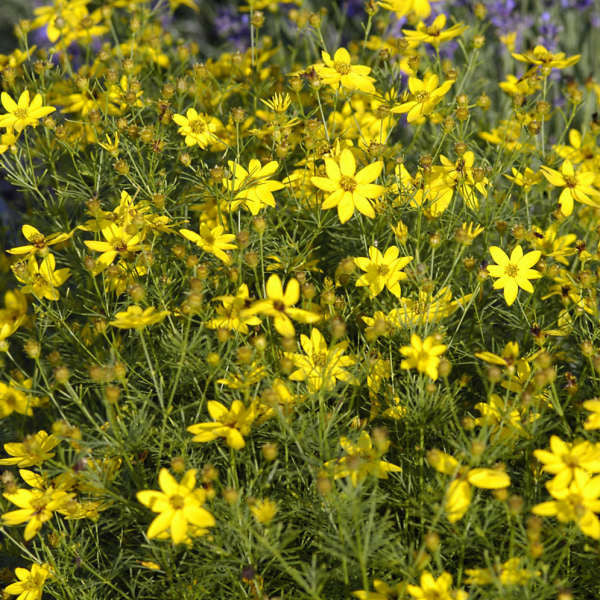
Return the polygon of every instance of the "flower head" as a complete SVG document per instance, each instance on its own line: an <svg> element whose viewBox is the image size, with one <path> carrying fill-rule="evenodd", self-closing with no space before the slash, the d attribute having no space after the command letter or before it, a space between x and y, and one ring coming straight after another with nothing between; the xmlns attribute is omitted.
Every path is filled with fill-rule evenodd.
<svg viewBox="0 0 600 600"><path fill-rule="evenodd" d="M375 297L386 287L395 296L400 298L401 294L399 282L406 279L407 275L402 270L413 258L412 256L404 257L399 257L399 248L395 246L388 247L383 255L377 247L370 246L369 251L369 258L363 257L358 257L354 259L356 265L365 272L356 282L357 287L364 286L368 286L371 297Z"/></svg>
<svg viewBox="0 0 600 600"><path fill-rule="evenodd" d="M7 92L2 92L0 96L1 101L7 113L0 116L0 127L6 127L9 131L13 129L19 133L27 126L37 126L40 119L50 114L56 110L53 106L43 106L43 102L41 94L36 94L31 103L29 91L24 90L16 103Z"/></svg>
<svg viewBox="0 0 600 600"><path fill-rule="evenodd" d="M411 342L409 346L404 346L399 350L405 358L401 363L401 368L406 369L417 368L418 372L426 373L431 379L436 380L438 377L438 368L440 361L439 356L447 349L446 345L436 343L436 338L433 336L427 336L424 341L416 334L411 334Z"/></svg>
<svg viewBox="0 0 600 600"><path fill-rule="evenodd" d="M129 329L134 328L140 330L147 326L161 322L169 314L169 310L158 311L153 307L149 307L145 309L137 305L133 305L128 307L126 311L116 313L114 320L110 322L110 325L122 329Z"/></svg>

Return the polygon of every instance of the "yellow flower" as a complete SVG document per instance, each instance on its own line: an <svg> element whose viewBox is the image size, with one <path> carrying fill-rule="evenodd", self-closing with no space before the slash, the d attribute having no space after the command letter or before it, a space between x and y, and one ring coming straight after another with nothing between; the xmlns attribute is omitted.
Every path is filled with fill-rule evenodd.
<svg viewBox="0 0 600 600"><path fill-rule="evenodd" d="M437 471L454 477L450 484L446 493L445 506L448 522L455 523L463 517L470 505L472 497L472 486L484 489L502 489L510 486L510 478L503 470L484 468L474 468L470 469L461 465L455 458L437 449L433 449L427 453L427 460Z"/></svg>
<svg viewBox="0 0 600 600"><path fill-rule="evenodd" d="M522 173L513 167L511 168L512 176L504 174L504 176L518 186L528 190L542 180L542 176L540 172L535 172L527 166Z"/></svg>
<svg viewBox="0 0 600 600"><path fill-rule="evenodd" d="M579 61L581 55L577 55L567 58L565 54L561 52L554 55L542 45L538 45L525 54L512 53L512 56L519 61L535 65L539 65L547 68L547 73L542 70L542 75L547 76L552 68L562 69L575 64Z"/></svg>
<svg viewBox="0 0 600 600"><path fill-rule="evenodd" d="M47 459L52 458L55 454L51 452L60 442L58 438L52 434L48 435L46 431L42 430L34 434L26 436L22 443L8 443L4 444L4 449L10 458L0 459L0 465L15 465L21 468L29 467L43 463Z"/></svg>
<svg viewBox="0 0 600 600"><path fill-rule="evenodd" d="M527 569L521 568L521 563L525 560L519 557L515 557L509 559L503 563L490 568L480 569L465 569L467 577L466 583L469 585L488 585L494 583L498 583L503 586L523 585L533 577L539 576L540 572Z"/></svg>
<svg viewBox="0 0 600 600"><path fill-rule="evenodd" d="M354 263L362 270L366 272L356 282L356 287L366 286L369 288L370 296L375 297L386 287L394 295L400 299L401 293L399 282L407 278L406 274L401 271L407 264L413 260L413 256L403 257L399 258L399 248L395 246L389 247L383 255L378 248L371 246L369 249L369 258L363 257L354 258Z"/></svg>
<svg viewBox="0 0 600 600"><path fill-rule="evenodd" d="M430 572L425 571L421 574L420 581L420 586L411 585L407 585L407 590L412 597L418 600L466 600L469 596L464 590L452 590L452 575L444 571L436 580Z"/></svg>
<svg viewBox="0 0 600 600"><path fill-rule="evenodd" d="M479 201L475 191L479 192L483 197L487 197L487 191L486 187L489 182L488 178L479 173L476 179L474 167L475 156L472 151L467 151L454 163L444 156L440 156L440 161L442 165L439 169L446 180L447 184L458 192L463 198L468 207L475 211L478 207Z"/></svg>
<svg viewBox="0 0 600 600"><path fill-rule="evenodd" d="M262 524L268 524L272 521L278 510L278 506L276 502L270 499L265 499L261 500L257 500L251 507L250 510L257 521Z"/></svg>
<svg viewBox="0 0 600 600"><path fill-rule="evenodd" d="M600 521L595 513L600 513L600 476L593 477L588 473L580 469L575 472L574 477L569 486L561 487L550 485L554 482L547 482L546 487L555 500L540 503L531 509L534 514L542 516L556 516L558 520L564 523L572 521L576 522L581 531L594 539L600 539Z"/></svg>
<svg viewBox="0 0 600 600"><path fill-rule="evenodd" d="M600 399L596 398L593 398L582 403L584 408L592 413L588 417L584 425L584 429L587 430L600 429Z"/></svg>
<svg viewBox="0 0 600 600"><path fill-rule="evenodd" d="M380 0L379 5L388 10L395 12L397 17L401 18L407 15L412 14L422 20L430 16L431 12L431 4L441 0Z"/></svg>
<svg viewBox="0 0 600 600"><path fill-rule="evenodd" d="M538 226L532 226L532 244L536 249L541 251L543 255L551 258L564 265L569 265L565 257L571 256L577 252L577 248L570 246L576 241L577 237L575 234L569 234L562 236L558 236L558 225L553 222L544 233Z"/></svg>
<svg viewBox="0 0 600 600"><path fill-rule="evenodd" d="M534 456L545 465L541 470L555 475L554 479L548 484L553 487L564 488L568 486L578 471L582 470L589 473L600 473L600 447L587 441L572 443L565 442L554 434L550 439L550 451L544 450L534 450Z"/></svg>
<svg viewBox="0 0 600 600"><path fill-rule="evenodd" d="M26 224L22 226L22 232L25 239L31 243L29 244L17 247L7 250L8 253L17 255L38 254L45 257L48 253L48 247L52 245L58 244L67 240L73 235L73 232L69 233L55 233L48 236L45 236L34 227Z"/></svg>
<svg viewBox="0 0 600 600"><path fill-rule="evenodd" d="M409 77L408 84L409 89L412 99L404 102L392 108L391 112L395 114L401 113L407 113L407 123L420 122L426 115L430 114L443 97L450 89L454 83L452 80L448 80L438 87L439 79L437 75L433 73L427 73L422 80L415 76Z"/></svg>
<svg viewBox="0 0 600 600"><path fill-rule="evenodd" d="M234 193L229 209L233 211L241 205L250 211L252 215L256 216L260 210L266 206L275 207L275 200L272 192L282 189L286 186L281 182L269 179L278 169L278 162L272 160L263 166L258 159L250 159L247 172L239 163L228 161L229 168L232 174L231 179L223 178L222 183L227 190Z"/></svg>
<svg viewBox="0 0 600 600"><path fill-rule="evenodd" d="M329 349L319 329L313 328L310 337L302 334L300 338L300 344L306 354L294 353L285 353L286 357L291 358L297 370L291 373L290 377L291 381L306 381L309 391L316 392L322 389L326 391L334 389L337 379L351 384L358 384L357 380L344 368L356 364L356 359L343 355L348 345L346 341L335 344Z"/></svg>
<svg viewBox="0 0 600 600"><path fill-rule="evenodd" d="M418 22L416 30L402 30L408 42L417 45L422 42L429 43L435 47L439 47L443 43L461 35L467 28L467 26L459 22L444 30L447 19L446 15L442 13L435 18L432 24L428 26L422 21Z"/></svg>
<svg viewBox="0 0 600 600"><path fill-rule="evenodd" d="M107 133L106 136L106 143L102 143L98 142L98 145L115 157L119 155L119 135L116 130L114 137L114 142Z"/></svg>
<svg viewBox="0 0 600 600"><path fill-rule="evenodd" d="M15 575L19 581L11 584L4 588L4 593L10 595L18 595L17 600L41 600L45 581L51 575L51 571L48 565L44 564L32 564L30 570L19 567L15 568Z"/></svg>
<svg viewBox="0 0 600 600"><path fill-rule="evenodd" d="M565 160L562 164L559 171L550 168L544 165L540 167L543 174L552 186L564 188L559 197L559 203L561 212L564 216L568 216L572 213L575 200L584 204L598 208L600 205L600 192L592 187L595 177L594 171L575 171L572 164L569 160Z"/></svg>
<svg viewBox="0 0 600 600"><path fill-rule="evenodd" d="M199 233L186 229L180 229L179 232L183 237L194 243L204 251L214 255L228 265L231 264L231 258L224 250L236 249L237 245L230 243L235 239L235 235L223 233L224 227L218 226L211 228L205 224L200 224Z"/></svg>
<svg viewBox="0 0 600 600"><path fill-rule="evenodd" d="M419 372L427 374L431 379L436 380L438 377L438 368L440 361L439 356L447 349L446 345L436 343L436 338L433 336L427 336L424 341L416 334L412 334L410 346L404 346L400 348L400 352L406 358L401 361L401 369L407 369L416 368Z"/></svg>
<svg viewBox="0 0 600 600"><path fill-rule="evenodd" d="M45 298L49 300L56 301L61 297L57 289L70 277L70 269L66 268L56 270L56 264L54 255L48 254L39 265L33 254L30 254L27 263L21 262L17 263L11 267L17 280L26 284L22 289L22 293L33 293L39 298Z"/></svg>
<svg viewBox="0 0 600 600"><path fill-rule="evenodd" d="M505 300L508 306L512 305L517 297L518 289L521 288L530 293L534 293L534 288L529 280L539 278L542 276L540 272L531 268L538 262L541 256L541 251L531 251L524 255L521 246L517 245L513 250L510 257L500 248L496 246L491 246L489 250L492 257L497 264L488 266L487 271L492 277L497 278L493 285L494 289L503 289Z"/></svg>
<svg viewBox="0 0 600 600"><path fill-rule="evenodd" d="M194 435L192 440L200 443L213 441L220 437L224 437L228 446L236 450L242 449L245 445L244 436L248 434L257 415L256 407L254 403L247 407L239 400L234 400L229 410L221 403L209 400L207 406L209 414L214 421L213 423L200 423L189 426L186 430Z"/></svg>
<svg viewBox="0 0 600 600"><path fill-rule="evenodd" d="M295 307L300 298L300 287L298 281L292 277L288 282L284 293L282 282L278 275L272 274L267 281L266 286L267 298L256 302L242 314L248 316L258 313L273 317L273 323L278 333L285 337L291 337L295 335L295 330L291 319L304 323L314 323L320 320L321 316L313 312Z"/></svg>
<svg viewBox="0 0 600 600"><path fill-rule="evenodd" d="M97 252L101 252L101 254L96 260L96 271L99 272L105 269L113 262L117 255L124 256L140 250L143 237L141 231L131 235L126 227L119 227L116 223L112 223L100 229L105 241L84 241L85 245L91 250Z"/></svg>
<svg viewBox="0 0 600 600"><path fill-rule="evenodd" d="M160 513L152 522L149 527L147 533L148 538L165 538L170 536L174 544L185 543L190 543L190 538L204 535L208 533L207 528L215 526L215 520L212 514L202 507L206 497L206 493L203 488L196 488L196 469L189 469L178 483L166 468L161 468L158 480L161 491L146 490L140 491L136 494L138 501L149 508L154 512Z"/></svg>
<svg viewBox="0 0 600 600"><path fill-rule="evenodd" d="M394 600L402 597L401 595L404 589L405 584L399 583L392 587L387 584L383 581L378 579L373 579L373 586L376 591L361 590L353 591L352 595L362 600Z"/></svg>
<svg viewBox="0 0 600 600"><path fill-rule="evenodd" d="M90 0L56 0L49 6L44 6L34 9L35 18L32 24L33 29L46 26L46 30L49 41L53 43L57 41L60 36L74 28L83 19L88 15L87 5Z"/></svg>
<svg viewBox="0 0 600 600"><path fill-rule="evenodd" d="M21 469L19 472L22 478L30 485L31 489L20 488L13 492L6 492L2 495L12 503L19 507L19 510L12 511L4 513L1 517L3 524L10 526L27 523L24 532L25 541L32 539L39 531L44 523L52 518L54 512L60 509L73 498L74 494L57 489L52 486L45 487L42 477L30 471Z"/></svg>
<svg viewBox="0 0 600 600"><path fill-rule="evenodd" d="M0 155L4 154L4 153L10 149L14 149L16 143L19 136L15 136L13 132L8 131L0 136Z"/></svg>
<svg viewBox="0 0 600 600"><path fill-rule="evenodd" d="M374 448L370 435L364 429L360 435L357 445L345 437L340 437L340 443L346 454L342 457L325 463L325 468L332 469L334 479L350 477L352 484L356 486L366 478L368 474L372 474L381 479L387 479L389 472L401 472L401 467L385 461L381 460L381 456L386 452L389 446L389 440L381 440Z"/></svg>
<svg viewBox="0 0 600 600"><path fill-rule="evenodd" d="M383 194L386 189L382 186L371 183L378 178L383 168L383 161L377 161L365 167L356 174L356 163L353 153L346 147L341 153L338 164L334 159L329 157L324 158L327 177L311 177L312 184L329 194L325 199L322 206L323 209L329 209L337 206L338 214L341 223L347 222L354 213L355 209L370 218L375 218L375 213L370 200L377 198Z"/></svg>
<svg viewBox="0 0 600 600"><path fill-rule="evenodd" d="M251 305L248 288L246 284L242 284L239 288L235 296L219 296L212 300L222 302L222 307L217 308L217 316L207 322L207 327L211 329L224 329L236 331L246 334L249 330L249 326L257 326L261 324L261 319L255 315L248 315L246 311Z"/></svg>
<svg viewBox="0 0 600 600"><path fill-rule="evenodd" d="M126 311L116 313L114 320L110 322L110 325L122 329L126 329L135 328L140 330L147 326L159 323L171 312L167 310L158 311L153 307L149 307L145 309L137 305L130 305Z"/></svg>
<svg viewBox="0 0 600 600"><path fill-rule="evenodd" d="M217 139L215 133L222 125L218 119L202 113L199 114L194 108L187 109L186 116L179 114L174 114L172 118L175 123L179 126L178 133L185 136L185 144L188 146L198 145L201 149L205 149L209 144Z"/></svg>
<svg viewBox="0 0 600 600"><path fill-rule="evenodd" d="M4 298L4 308L0 309L0 342L8 338L22 325L26 318L28 305L25 295L17 289L6 291Z"/></svg>
<svg viewBox="0 0 600 600"><path fill-rule="evenodd" d="M41 405L41 400L26 393L32 386L32 379L28 379L21 382L16 382L10 379L8 384L0 381L0 418L3 418L15 412L28 416L33 416L32 408Z"/></svg>
<svg viewBox="0 0 600 600"><path fill-rule="evenodd" d="M375 93L375 89L373 84L374 80L369 74L372 68L362 65L352 65L350 53L345 48L339 48L335 53L332 60L330 55L323 50L322 57L324 64L317 64L313 66L318 75L325 84L335 88L339 86L348 90L360 90L367 93Z"/></svg>
<svg viewBox="0 0 600 600"><path fill-rule="evenodd" d="M13 129L20 133L27 126L37 126L40 119L50 114L56 110L53 106L43 106L43 102L41 94L36 94L34 98L30 101L29 90L24 90L16 103L7 92L2 92L0 96L1 101L7 113L0 116L0 127L4 127L11 131Z"/></svg>

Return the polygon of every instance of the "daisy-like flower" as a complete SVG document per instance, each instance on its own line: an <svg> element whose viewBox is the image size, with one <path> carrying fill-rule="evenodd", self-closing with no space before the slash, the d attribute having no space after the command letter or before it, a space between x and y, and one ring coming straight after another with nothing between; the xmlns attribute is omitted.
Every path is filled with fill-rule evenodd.
<svg viewBox="0 0 600 600"><path fill-rule="evenodd" d="M174 114L172 118L175 123L179 126L178 132L185 137L185 144L188 146L198 145L201 149L205 149L210 143L216 140L215 133L221 125L220 121L216 118L203 113L198 113L193 107L187 110L185 117L183 114Z"/></svg>
<svg viewBox="0 0 600 600"><path fill-rule="evenodd" d="M143 239L143 232L138 232L131 235L125 227L120 227L115 223L111 223L100 230L105 241L84 241L85 245L91 250L97 252L101 252L101 254L96 260L95 272L99 272L107 268L114 260L119 255L123 256L140 250Z"/></svg>
<svg viewBox="0 0 600 600"><path fill-rule="evenodd" d="M441 0L380 0L379 5L383 8L395 12L397 17L400 18L407 16L405 15L413 14L421 20L425 19L431 15L431 4Z"/></svg>
<svg viewBox="0 0 600 600"><path fill-rule="evenodd" d="M526 53L522 54L516 53L512 53L513 58L521 62L542 66L547 68L547 74L542 70L542 75L548 75L552 68L562 69L576 64L582 55L575 55L567 58L564 52L553 54L542 45L536 45L533 49Z"/></svg>
<svg viewBox="0 0 600 600"><path fill-rule="evenodd" d="M425 571L421 574L419 586L407 584L407 590L411 596L417 600L467 600L468 594L463 590L452 590L452 575L447 572L443 572L436 580L430 572Z"/></svg>
<svg viewBox="0 0 600 600"><path fill-rule="evenodd" d="M504 297L508 306L512 305L517 297L518 289L521 288L530 294L535 291L529 279L536 279L542 276L540 272L531 268L539 261L541 255L541 251L531 251L524 255L521 246L517 245L513 250L510 257L500 248L492 245L489 250L492 257L497 264L488 266L487 271L492 277L497 278L493 285L494 289L504 289Z"/></svg>
<svg viewBox="0 0 600 600"><path fill-rule="evenodd" d="M447 19L446 15L442 13L435 18L432 24L428 26L422 21L418 23L416 30L402 30L407 40L417 45L422 42L428 43L435 47L439 47L443 43L455 38L462 34L468 27L462 23L457 23L445 30Z"/></svg>
<svg viewBox="0 0 600 600"><path fill-rule="evenodd" d="M7 92L2 92L0 96L1 102L7 113L0 116L0 127L4 127L10 130L14 130L20 133L27 126L37 126L40 119L50 114L56 110L53 106L43 106L43 102L41 94L36 94L31 102L29 91L24 90L16 103Z"/></svg>
<svg viewBox="0 0 600 600"><path fill-rule="evenodd" d="M139 502L146 506L159 515L153 520L148 529L147 534L149 539L170 537L174 544L191 542L190 538L208 534L207 528L215 526L214 516L202 506L206 497L206 493L202 487L196 488L196 469L191 469L186 472L179 484L166 468L161 468L158 480L161 491L147 490L139 491L136 496Z"/></svg>
<svg viewBox="0 0 600 600"><path fill-rule="evenodd" d="M56 270L56 264L54 255L48 254L39 264L33 254L30 254L26 263L22 261L12 266L13 272L18 281L26 284L22 289L22 293L33 293L39 298L43 298L54 301L60 299L60 294L56 288L60 287L70 276L70 269L66 268Z"/></svg>
<svg viewBox="0 0 600 600"><path fill-rule="evenodd" d="M51 575L51 571L48 565L44 564L32 564L30 570L19 567L15 568L15 574L18 580L17 582L11 584L4 588L4 593L10 595L18 595L17 600L41 600L45 581Z"/></svg>
<svg viewBox="0 0 600 600"><path fill-rule="evenodd" d="M412 334L409 346L400 347L400 351L405 358L401 363L401 369L407 369L416 368L419 372L426 373L431 379L436 380L438 377L438 367L441 359L439 357L448 347L443 344L437 344L435 336L427 336L424 341L416 334Z"/></svg>
<svg viewBox="0 0 600 600"><path fill-rule="evenodd" d="M377 161L356 172L356 162L354 156L350 150L346 148L340 153L339 164L331 157L325 157L325 165L327 177L311 177L311 183L328 194L323 203L322 208L327 209L337 206L338 214L341 223L347 222L354 213L355 209L371 219L376 215L370 200L377 198L383 194L385 190L384 186L371 183L378 178L383 168L383 161Z"/></svg>
<svg viewBox="0 0 600 600"><path fill-rule="evenodd" d="M559 197L559 203L561 212L564 216L568 216L572 213L575 200L584 204L598 208L600 205L600 192L592 187L596 174L592 171L575 171L570 160L565 160L562 164L559 171L550 168L544 165L540 167L543 174L551 185L564 188Z"/></svg>
<svg viewBox="0 0 600 600"><path fill-rule="evenodd" d="M289 280L284 291L282 282L278 275L272 274L267 281L266 286L267 298L253 303L250 308L243 312L241 316L248 316L259 313L272 317L275 328L282 336L291 337L295 335L295 330L291 319L304 323L314 323L322 319L319 314L295 307L300 298L300 287L298 282L294 277Z"/></svg>
<svg viewBox="0 0 600 600"><path fill-rule="evenodd" d="M28 306L26 297L22 292L18 290L10 290L5 293L4 300L4 308L0 309L0 342L11 336L24 322L26 318Z"/></svg>
<svg viewBox="0 0 600 600"><path fill-rule="evenodd" d="M413 256L403 257L399 257L399 248L395 246L389 247L383 255L378 248L371 246L369 249L369 258L363 257L358 257L354 258L354 262L359 268L366 272L356 282L357 287L368 286L371 297L377 296L385 287L398 298L401 296L400 281L407 279L407 275L402 270L407 264L413 260Z"/></svg>
<svg viewBox="0 0 600 600"><path fill-rule="evenodd" d="M188 432L194 434L193 441L202 443L213 441L220 437L225 438L227 445L237 451L245 446L244 436L250 432L252 424L258 415L254 402L248 408L240 400L234 400L229 410L221 403L214 401L208 401L207 406L209 414L214 422L192 424L187 428Z"/></svg>
<svg viewBox="0 0 600 600"><path fill-rule="evenodd" d="M17 255L38 254L41 256L46 256L49 250L49 246L61 243L69 239L74 233L64 233L60 232L46 236L34 227L26 224L22 226L22 233L26 240L31 243L7 250L8 253Z"/></svg>
<svg viewBox="0 0 600 600"><path fill-rule="evenodd" d="M372 474L381 479L387 479L388 473L402 471L401 467L380 459L389 447L389 440L376 440L375 448L368 432L362 430L357 444L345 437L340 437L340 444L345 452L345 456L325 463L325 468L332 469L334 479L350 477L352 484L356 486L366 478L368 474Z"/></svg>
<svg viewBox="0 0 600 600"><path fill-rule="evenodd" d="M246 315L242 313L249 308L252 303L249 296L249 291L246 284L242 284L239 288L235 296L220 296L213 299L215 301L220 301L223 305L217 308L217 316L211 319L207 323L207 327L211 329L223 329L237 331L244 334L249 333L249 326L256 326L261 324L261 319L255 315Z"/></svg>
<svg viewBox="0 0 600 600"><path fill-rule="evenodd" d="M269 179L277 170L279 165L277 161L270 161L262 167L259 160L251 158L247 170L239 164L232 161L228 161L229 168L232 174L231 179L223 178L222 182L224 187L234 194L228 208L232 211L237 209L240 205L250 211L253 216L257 215L260 210L266 206L275 207L275 200L272 192L282 189L286 186L278 181Z"/></svg>
<svg viewBox="0 0 600 600"><path fill-rule="evenodd" d="M399 114L407 113L407 123L419 122L427 115L431 113L444 96L450 89L455 81L449 80L440 85L438 76L433 73L427 73L422 80L415 76L409 77L408 84L409 90L412 98L392 108L391 111L394 114Z"/></svg>
<svg viewBox="0 0 600 600"><path fill-rule="evenodd" d="M224 233L224 226L217 226L211 229L207 224L200 224L199 233L186 229L179 230L179 233L184 237L194 243L204 251L213 254L227 265L231 264L231 258L224 250L236 249L237 245L230 243L235 239L235 235Z"/></svg>
<svg viewBox="0 0 600 600"><path fill-rule="evenodd" d="M17 442L4 444L4 451L11 457L0 459L0 465L15 465L22 468L38 465L55 455L51 451L61 442L58 438L52 434L49 435L46 431L42 430L35 434L29 435L20 443Z"/></svg>
<svg viewBox="0 0 600 600"><path fill-rule="evenodd" d="M336 344L329 348L321 332L313 327L310 338L305 335L300 335L300 343L305 354L295 353L284 353L287 357L292 359L293 363L297 370L291 373L290 377L291 381L306 381L309 392L316 392L322 389L326 391L334 389L337 379L355 385L358 381L344 368L356 364L355 358L343 355L348 345L346 341Z"/></svg>
<svg viewBox="0 0 600 600"><path fill-rule="evenodd" d="M11 379L8 383L0 382L0 419L10 415L14 412L28 416L32 416L33 412L32 408L40 405L42 401L38 398L33 396L26 392L31 389L33 383L32 379L27 379L21 382L17 382Z"/></svg>
<svg viewBox="0 0 600 600"><path fill-rule="evenodd" d="M315 70L324 83L334 88L341 87L348 90L359 90L369 93L375 93L375 89L373 84L374 78L369 75L371 68L364 65L352 65L350 53L345 48L339 48L335 53L333 58L325 51L322 52L322 57L324 64L313 65Z"/></svg>
<svg viewBox="0 0 600 600"><path fill-rule="evenodd" d="M470 585L487 585L499 582L502 586L523 585L531 578L539 576L541 572L522 568L523 559L518 557L513 557L501 564L495 565L491 568L473 569L465 569L467 577L466 583Z"/></svg>
<svg viewBox="0 0 600 600"><path fill-rule="evenodd" d="M126 311L116 313L114 320L110 322L110 325L122 329L129 329L133 328L141 330L147 326L161 322L169 314L169 310L158 311L153 307L149 307L145 309L137 305L133 305L128 307Z"/></svg>

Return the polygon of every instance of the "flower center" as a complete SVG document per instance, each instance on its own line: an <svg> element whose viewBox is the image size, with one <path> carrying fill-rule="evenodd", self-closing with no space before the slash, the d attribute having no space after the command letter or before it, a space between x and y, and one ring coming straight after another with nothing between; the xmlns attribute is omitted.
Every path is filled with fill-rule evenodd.
<svg viewBox="0 0 600 600"><path fill-rule="evenodd" d="M349 192L353 192L356 188L356 181L351 177L346 176L342 176L340 180L340 187L345 191Z"/></svg>
<svg viewBox="0 0 600 600"><path fill-rule="evenodd" d="M417 103L422 103L426 102L429 98L429 93L427 92L421 91L423 92L419 92L415 95L415 99Z"/></svg>
<svg viewBox="0 0 600 600"><path fill-rule="evenodd" d="M15 117L18 119L26 119L28 116L28 110L24 108L17 108L14 112Z"/></svg>
<svg viewBox="0 0 600 600"><path fill-rule="evenodd" d="M204 241L209 245L213 246L215 242L215 238L211 233L207 233L203 235Z"/></svg>
<svg viewBox="0 0 600 600"><path fill-rule="evenodd" d="M113 247L115 251L120 252L125 252L127 249L127 244L122 240L115 240L113 243Z"/></svg>
<svg viewBox="0 0 600 600"><path fill-rule="evenodd" d="M563 176L565 183L567 187L572 188L576 187L577 183L575 177L567 176Z"/></svg>
<svg viewBox="0 0 600 600"><path fill-rule="evenodd" d="M192 132L197 134L201 133L206 130L205 129L205 125L201 120L197 119L189 122L189 126Z"/></svg>
<svg viewBox="0 0 600 600"><path fill-rule="evenodd" d="M389 273L389 269L388 265L378 265L377 268L377 273L382 276L384 276Z"/></svg>
<svg viewBox="0 0 600 600"><path fill-rule="evenodd" d="M505 268L505 274L509 277L513 278L517 277L518 273L518 268L515 264L509 263Z"/></svg>
<svg viewBox="0 0 600 600"><path fill-rule="evenodd" d="M184 506L184 497L180 495L176 494L178 495L171 496L169 500L172 507L176 510L182 509Z"/></svg>
<svg viewBox="0 0 600 600"><path fill-rule="evenodd" d="M285 310L285 305L282 301L278 300L275 300L273 303L273 308L278 311L280 312L284 312Z"/></svg>
<svg viewBox="0 0 600 600"><path fill-rule="evenodd" d="M311 354L311 359L314 365L320 367L325 367L327 364L327 357L326 353L322 352L316 352Z"/></svg>
<svg viewBox="0 0 600 600"><path fill-rule="evenodd" d="M339 73L342 75L347 75L351 70L351 65L348 63L339 62L335 62L334 65L334 69Z"/></svg>

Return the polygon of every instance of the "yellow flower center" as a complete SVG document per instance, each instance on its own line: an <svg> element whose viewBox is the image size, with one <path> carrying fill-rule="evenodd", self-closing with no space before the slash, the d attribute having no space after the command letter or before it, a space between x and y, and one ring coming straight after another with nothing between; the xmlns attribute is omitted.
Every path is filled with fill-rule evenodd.
<svg viewBox="0 0 600 600"><path fill-rule="evenodd" d="M507 276L512 278L516 278L518 274L518 268L515 264L509 263L505 268L505 273Z"/></svg>
<svg viewBox="0 0 600 600"><path fill-rule="evenodd" d="M415 99L417 103L422 103L426 102L429 98L429 93L424 91L420 91L422 92L418 92L415 96Z"/></svg>
<svg viewBox="0 0 600 600"><path fill-rule="evenodd" d="M383 264L377 266L377 272L379 275L384 276L389 273L389 266L387 265L383 265Z"/></svg>
<svg viewBox="0 0 600 600"><path fill-rule="evenodd" d="M285 310L285 305L282 301L278 300L275 300L273 303L273 308L278 311L280 312L284 312Z"/></svg>
<svg viewBox="0 0 600 600"><path fill-rule="evenodd" d="M14 112L15 117L18 119L26 119L28 116L28 110L24 108L17 108Z"/></svg>
<svg viewBox="0 0 600 600"><path fill-rule="evenodd" d="M119 252L123 252L127 251L127 244L122 240L115 240L113 243L113 247L115 251Z"/></svg>
<svg viewBox="0 0 600 600"><path fill-rule="evenodd" d="M339 73L342 75L347 75L351 70L351 66L349 63L339 62L334 62L334 69Z"/></svg>
<svg viewBox="0 0 600 600"><path fill-rule="evenodd" d="M204 233L202 237L207 244L212 246L215 242L215 237L210 233Z"/></svg>
<svg viewBox="0 0 600 600"><path fill-rule="evenodd" d="M575 188L577 184L576 177L566 176L562 175L565 181L566 187L573 188Z"/></svg>
<svg viewBox="0 0 600 600"><path fill-rule="evenodd" d="M198 134L204 132L206 128L204 122L198 119L189 122L189 126L191 130L193 133Z"/></svg>
<svg viewBox="0 0 600 600"><path fill-rule="evenodd" d="M177 494L170 497L169 501L171 506L176 510L182 509L184 506L184 497L180 495Z"/></svg>
<svg viewBox="0 0 600 600"><path fill-rule="evenodd" d="M327 364L327 357L326 353L322 352L318 353L316 352L311 355L311 359L314 365L320 367L325 367Z"/></svg>
<svg viewBox="0 0 600 600"><path fill-rule="evenodd" d="M9 408L14 409L16 406L17 399L14 393L12 392L7 392L1 399L4 404Z"/></svg>
<svg viewBox="0 0 600 600"><path fill-rule="evenodd" d="M345 191L349 192L353 192L356 188L356 181L351 177L346 176L342 176L339 183L341 188Z"/></svg>

